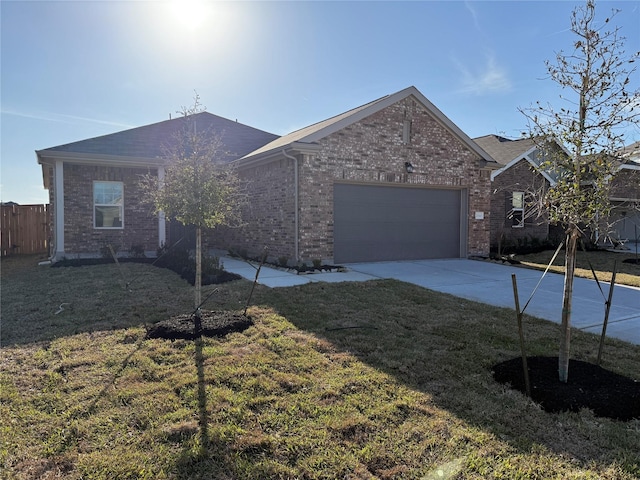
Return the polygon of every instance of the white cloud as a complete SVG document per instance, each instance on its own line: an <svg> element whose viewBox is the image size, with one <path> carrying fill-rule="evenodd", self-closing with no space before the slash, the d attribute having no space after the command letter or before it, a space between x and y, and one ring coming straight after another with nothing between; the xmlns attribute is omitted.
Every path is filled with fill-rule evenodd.
<svg viewBox="0 0 640 480"><path fill-rule="evenodd" d="M134 126L117 122L92 118L71 115L47 112L35 112L35 113L2 108L1 112L3 115L7 115L52 122L72 124L83 123L94 123L104 125L127 128L133 128Z"/></svg>
<svg viewBox="0 0 640 480"><path fill-rule="evenodd" d="M470 1L465 1L464 4L467 10L468 10L472 17L474 24L476 28L479 33L483 33L480 27L477 11L475 9L472 5Z"/></svg>
<svg viewBox="0 0 640 480"><path fill-rule="evenodd" d="M506 69L499 65L496 61L493 55L487 55L485 63L483 66L475 71L471 71L467 65L454 58L453 60L457 68L461 75L461 87L458 89L459 93L474 95L482 95L509 92L513 87L507 73Z"/></svg>

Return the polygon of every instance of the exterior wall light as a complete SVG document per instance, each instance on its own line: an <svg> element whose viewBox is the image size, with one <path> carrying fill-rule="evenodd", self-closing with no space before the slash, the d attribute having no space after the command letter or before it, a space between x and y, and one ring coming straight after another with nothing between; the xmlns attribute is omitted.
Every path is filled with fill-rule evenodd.
<svg viewBox="0 0 640 480"><path fill-rule="evenodd" d="M406 172L410 174L414 172L414 168L412 164L409 162L405 162L404 167L405 165Z"/></svg>

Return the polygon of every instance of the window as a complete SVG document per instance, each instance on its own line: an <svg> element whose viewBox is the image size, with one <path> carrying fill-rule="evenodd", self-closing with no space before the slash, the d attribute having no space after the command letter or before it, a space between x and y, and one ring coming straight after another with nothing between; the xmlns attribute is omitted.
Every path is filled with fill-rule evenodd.
<svg viewBox="0 0 640 480"><path fill-rule="evenodd" d="M511 209L509 217L512 219L512 228L520 228L524 227L524 209L525 203L524 196L524 192L512 192L511 204Z"/></svg>
<svg viewBox="0 0 640 480"><path fill-rule="evenodd" d="M94 206L94 228L123 228L123 182L94 182L94 192L93 196Z"/></svg>

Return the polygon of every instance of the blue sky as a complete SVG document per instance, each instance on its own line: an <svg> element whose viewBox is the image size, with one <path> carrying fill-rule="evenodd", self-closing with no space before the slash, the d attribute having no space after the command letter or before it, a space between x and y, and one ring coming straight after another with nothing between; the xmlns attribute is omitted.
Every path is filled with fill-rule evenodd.
<svg viewBox="0 0 640 480"><path fill-rule="evenodd" d="M570 51L573 39L568 31L570 14L579 1L562 1L273 2L202 3L199 10L187 7L190 2L130 1L1 1L0 5L1 25L1 135L0 200L24 204L48 202L34 151L168 119L183 105L191 105L195 89L209 112L277 134L284 134L413 85L472 138L492 133L517 138L526 128L526 120L517 109L539 100L559 105L558 89L546 76L544 61L562 49ZM596 10L603 20L615 7L621 10L613 23L622 27L628 52L640 50L640 0L598 1ZM628 130L629 143L640 140L640 129ZM639 86L639 74L632 81Z"/></svg>

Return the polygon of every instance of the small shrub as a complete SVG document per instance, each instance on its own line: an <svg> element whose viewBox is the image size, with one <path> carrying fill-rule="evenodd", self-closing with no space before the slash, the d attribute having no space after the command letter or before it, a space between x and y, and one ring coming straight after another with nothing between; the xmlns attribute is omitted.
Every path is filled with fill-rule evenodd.
<svg viewBox="0 0 640 480"><path fill-rule="evenodd" d="M319 259L313 259L312 262L315 269L320 269L322 264L322 261Z"/></svg>
<svg viewBox="0 0 640 480"><path fill-rule="evenodd" d="M288 257L286 256L282 256L278 257L278 265L282 267L287 267L288 265Z"/></svg>
<svg viewBox="0 0 640 480"><path fill-rule="evenodd" d="M221 270L221 266L219 257L215 256L209 256L203 254L201 263L202 267L202 271L203 275L209 275L217 273Z"/></svg>
<svg viewBox="0 0 640 480"><path fill-rule="evenodd" d="M140 244L136 244L138 245L132 245L129 250L129 253L130 257L135 258L146 258L144 246Z"/></svg>
<svg viewBox="0 0 640 480"><path fill-rule="evenodd" d="M231 256L234 257L239 257L243 259L248 259L248 252L246 248L238 247L231 247L228 251Z"/></svg>
<svg viewBox="0 0 640 480"><path fill-rule="evenodd" d="M188 250L181 248L167 249L163 247L158 250L158 258L155 263L157 266L169 269L177 273L191 284L195 284L196 261L190 254ZM205 285L234 280L242 277L224 271L222 264L218 256L210 256L203 254L202 259L202 284Z"/></svg>

